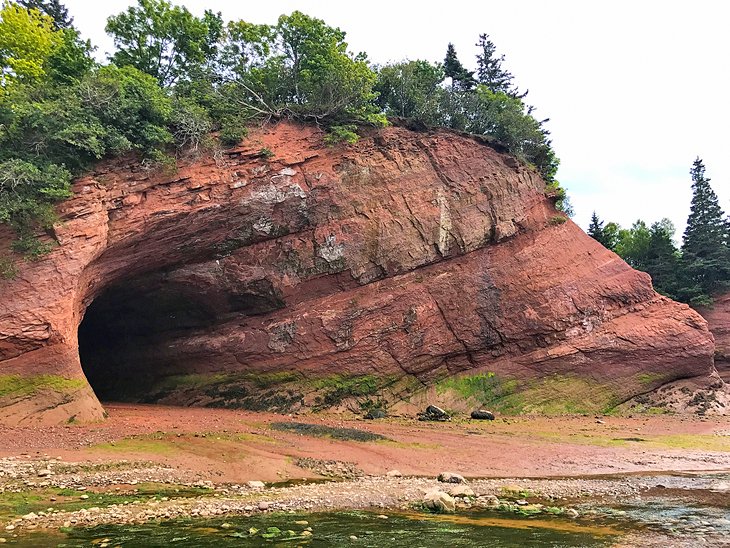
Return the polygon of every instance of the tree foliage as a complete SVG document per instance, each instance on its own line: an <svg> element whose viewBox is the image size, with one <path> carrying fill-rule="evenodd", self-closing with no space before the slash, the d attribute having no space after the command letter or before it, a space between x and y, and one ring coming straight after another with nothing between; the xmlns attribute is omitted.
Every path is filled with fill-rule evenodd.
<svg viewBox="0 0 730 548"><path fill-rule="evenodd" d="M211 143L210 133L217 130L220 143L234 145L245 136L247 123L287 117L311 121L328 129L328 144L354 142L361 124L385 125L388 115L408 119L430 126L443 126L491 137L504 143L512 153L535 165L545 179L553 185L558 162L543 124L514 88L512 75L501 67L505 57L496 55L494 45L485 34L479 38L478 78L460 62L450 43L443 64L420 60L391 64L373 71L365 54L349 52L345 31L295 10L269 25L234 20L224 25L221 14L208 10L200 17L166 0L145 0L108 19L106 29L116 44L108 63L100 65L93 60L91 43L82 40L61 0L20 0L5 3L0 11L0 161L6 172L0 191L0 221L14 225L27 249L33 248L31 235L50 223L53 202L68 196L70 179L100 158L133 150L156 160L183 150L196 150ZM569 211L568 199L563 191L558 203Z"/></svg>
<svg viewBox="0 0 730 548"><path fill-rule="evenodd" d="M682 246L684 268L689 279L707 295L713 294L730 286L730 225L719 204L717 196L710 185L710 179L705 176L705 167L701 159L697 158L694 162L691 172L693 194Z"/></svg>
<svg viewBox="0 0 730 548"><path fill-rule="evenodd" d="M19 0L17 4L29 10L36 10L52 18L56 29L73 29L73 18L69 16L67 8L58 0Z"/></svg>
<svg viewBox="0 0 730 548"><path fill-rule="evenodd" d="M633 267L651 274L656 291L678 300L695 305L706 305L712 303L712 296L730 287L730 226L705 175L705 167L702 161L697 157L691 170L693 196L682 248L678 249L674 241L675 228L669 219L662 219L648 227L644 221L637 220L630 229L621 229L616 223L609 223L604 226L594 211L587 233L614 251Z"/></svg>
<svg viewBox="0 0 730 548"><path fill-rule="evenodd" d="M474 79L473 72L467 70L458 59L453 43L449 43L443 64L444 76L451 79L451 86L453 90L468 91L474 88L476 84L476 80Z"/></svg>
<svg viewBox="0 0 730 548"><path fill-rule="evenodd" d="M385 66L378 71L378 78L375 88L377 95L377 103L387 115L411 119L420 123L431 125L438 125L441 121L439 114L439 105L443 91L441 84L444 80L445 76L443 69L424 60L406 61Z"/></svg>
<svg viewBox="0 0 730 548"><path fill-rule="evenodd" d="M481 34L476 45L481 50L477 57L477 79L480 84L485 86L493 92L501 92L522 99L526 94L519 95L518 91L513 85L514 76L511 73L502 68L502 63L506 60L504 55L496 56L496 46L489 38L489 34Z"/></svg>
<svg viewBox="0 0 730 548"><path fill-rule="evenodd" d="M425 61L406 61L380 67L375 88L378 93L377 103L387 114L408 118L422 124L447 127L475 134L489 136L506 145L511 153L534 165L548 183L554 182L559 162L544 124L549 120L538 120L533 116L534 108L523 103L524 94L519 94L513 83L513 76L502 67L504 56L497 57L495 45L483 33L477 45L481 50L477 57L477 78L459 61L453 44L449 44L443 64L432 64ZM567 200L562 200L569 211L570 207ZM449 79L451 85L443 85Z"/></svg>
<svg viewBox="0 0 730 548"><path fill-rule="evenodd" d="M208 63L213 60L217 52L217 45L222 33L223 25L221 14L206 10L202 18L194 17L185 6L174 6L165 0L138 0L138 6L132 6L124 12L109 18L105 29L113 38L117 50L111 57L112 62L120 66L130 65L154 77L164 87L169 87L181 80L190 79Z"/></svg>
<svg viewBox="0 0 730 548"><path fill-rule="evenodd" d="M220 91L221 95L245 110L247 117L290 115L335 123L358 121L382 124L383 120L375 103L374 85L377 77L369 67L365 54L352 55L347 49L344 31L327 25L324 21L296 11L289 15L282 15L275 26L255 25L241 21L229 23L221 60L228 84Z"/></svg>
<svg viewBox="0 0 730 548"><path fill-rule="evenodd" d="M0 86L4 91L14 84L33 84L42 80L45 76L48 68L47 64L52 52L57 48L62 41L62 36L59 32L55 31L53 19L35 9L28 10L16 4L5 3L0 11Z"/></svg>

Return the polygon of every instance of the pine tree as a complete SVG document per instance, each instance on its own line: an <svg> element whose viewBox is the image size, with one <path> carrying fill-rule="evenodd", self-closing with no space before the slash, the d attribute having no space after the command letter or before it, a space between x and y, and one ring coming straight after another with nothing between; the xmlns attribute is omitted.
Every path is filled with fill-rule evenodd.
<svg viewBox="0 0 730 548"><path fill-rule="evenodd" d="M696 294L690 299L695 303L700 304L710 296L730 285L730 249L728 245L730 238L730 226L719 204L717 196L710 185L710 179L705 176L705 167L699 156L694 162L691 171L693 196L682 247L684 270L684 286ZM702 289L699 295L696 288Z"/></svg>
<svg viewBox="0 0 730 548"><path fill-rule="evenodd" d="M600 220L595 211L594 211L591 218L591 222L588 229L587 234L596 240L608 249L614 251L618 240L619 228L617 224L612 222L604 226L604 221Z"/></svg>
<svg viewBox="0 0 730 548"><path fill-rule="evenodd" d="M73 18L69 17L67 8L58 0L19 0L19 4L27 9L36 9L52 18L57 29L65 29L72 28L73 24Z"/></svg>
<svg viewBox="0 0 730 548"><path fill-rule="evenodd" d="M528 93L519 94L518 90L513 86L513 75L502 68L502 63L505 59L505 55L496 56L496 47L490 39L488 34L480 34L478 43L475 45L481 49L481 53L477 55L477 79L480 84L484 85L494 92L501 92L514 97L522 98Z"/></svg>
<svg viewBox="0 0 730 548"><path fill-rule="evenodd" d="M673 240L675 229L670 220L665 218L651 225L649 246L644 260L645 271L651 275L655 290L671 298L677 298L679 294L679 252Z"/></svg>
<svg viewBox="0 0 730 548"><path fill-rule="evenodd" d="M465 68L458 59L453 43L449 43L444 61L444 73L446 77L452 79L452 88L467 91L473 89L476 83L472 73Z"/></svg>
<svg viewBox="0 0 730 548"><path fill-rule="evenodd" d="M595 211L591 215L591 221L588 229L587 234L596 240L602 243L603 235L603 226L604 222L600 221Z"/></svg>

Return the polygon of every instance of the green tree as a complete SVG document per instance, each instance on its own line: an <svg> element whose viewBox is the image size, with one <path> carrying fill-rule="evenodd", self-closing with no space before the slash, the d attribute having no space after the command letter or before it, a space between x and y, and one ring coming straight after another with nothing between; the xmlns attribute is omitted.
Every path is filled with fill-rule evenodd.
<svg viewBox="0 0 730 548"><path fill-rule="evenodd" d="M91 57L92 48L90 42L81 40L78 31L74 29L65 7L57 0L25 0L15 4L6 4L3 8L0 26L0 40L3 44L4 77L10 81L18 79L27 84L36 85L47 77L55 84L68 84L79 79L90 70L94 63Z"/></svg>
<svg viewBox="0 0 730 548"><path fill-rule="evenodd" d="M378 72L378 78L375 88L377 95L377 104L389 115L410 119L431 125L438 125L441 121L439 107L440 97L443 91L441 84L444 79L444 72L441 67L422 60L406 61L384 66Z"/></svg>
<svg viewBox="0 0 730 548"><path fill-rule="evenodd" d="M632 224L631 229L620 229L618 235L618 239L615 250L617 254L623 258L629 265L638 270L646 271L647 258L651 242L651 234L649 229L643 220L638 220Z"/></svg>
<svg viewBox="0 0 730 548"><path fill-rule="evenodd" d="M252 70L263 68L276 47L276 28L270 25L254 24L240 20L229 22L225 29L223 46L221 50L221 65L223 70L231 78L246 78Z"/></svg>
<svg viewBox="0 0 730 548"><path fill-rule="evenodd" d="M655 290L671 298L678 298L680 294L679 282L680 278L680 254L673 240L675 229L673 223L666 218L652 224L649 231L650 235L649 245L643 260L645 271L651 275Z"/></svg>
<svg viewBox="0 0 730 548"><path fill-rule="evenodd" d="M172 101L153 77L131 66L118 67L110 65L98 69L83 82L79 89L79 94L85 109L95 117L111 136L109 147L117 151L133 148L147 153L161 148L174 140L169 128L172 112Z"/></svg>
<svg viewBox="0 0 730 548"><path fill-rule="evenodd" d="M373 103L375 96L373 92L376 76L369 67L365 54L348 55L345 33L337 28L330 27L323 21L296 11L289 15L280 16L276 29L284 55L289 92L289 108L317 118L350 119L366 120L372 115L375 121L376 108ZM304 109L296 108L303 104Z"/></svg>
<svg viewBox="0 0 730 548"><path fill-rule="evenodd" d="M39 226L43 228L50 228L56 218L53 206L57 202L71 196L70 187L71 174L62 167L53 164L40 166L18 159L0 162L0 222L10 224L15 230L18 237L13 244L14 249L34 259L48 251L49 247L41 243L35 236L35 229Z"/></svg>
<svg viewBox="0 0 730 548"><path fill-rule="evenodd" d="M92 57L93 48L88 40L82 40L77 30L70 28L63 28L58 31L59 40L58 44L49 55L47 62L47 69L48 75L53 84L67 85L78 83L96 64Z"/></svg>
<svg viewBox="0 0 730 548"><path fill-rule="evenodd" d="M296 11L288 15L282 15L275 26L269 27L241 22L229 24L221 62L230 80L218 90L218 95L226 99L221 104L236 105L246 118L291 116L322 121L328 124L347 123L354 121L382 124L385 119L376 105L373 89L377 75L369 68L365 54L354 55L348 52L344 31L327 25L324 21ZM230 105L221 109L231 111Z"/></svg>
<svg viewBox="0 0 730 548"><path fill-rule="evenodd" d="M587 234L596 240L603 245L603 228L604 222L599 219L596 212L593 211L588 229Z"/></svg>
<svg viewBox="0 0 730 548"><path fill-rule="evenodd" d="M14 83L35 84L46 76L48 58L62 40L61 35L55 31L52 18L34 9L28 10L16 4L5 3L0 11L0 87L4 91Z"/></svg>
<svg viewBox="0 0 730 548"><path fill-rule="evenodd" d="M488 34L481 34L476 46L480 48L480 52L477 56L477 79L479 83L485 86L494 92L501 92L516 97L523 98L527 93L520 95L517 90L513 85L513 75L501 67L505 59L504 55L496 56L496 47L490 39Z"/></svg>
<svg viewBox="0 0 730 548"><path fill-rule="evenodd" d="M36 10L52 18L56 29L73 29L73 18L69 16L67 8L58 0L19 0L18 4L29 10Z"/></svg>
<svg viewBox="0 0 730 548"><path fill-rule="evenodd" d="M618 242L620 228L618 224L613 222L605 223L599 219L596 212L594 211L591 217L591 221L587 233L590 236L595 239L605 247L610 250L614 251Z"/></svg>
<svg viewBox="0 0 730 548"><path fill-rule="evenodd" d="M699 157L694 161L691 172L693 194L686 228L684 233L682 251L685 276L685 286L691 290L687 293L694 293L693 302L700 303L730 285L730 227L716 195L710 185L710 179L706 177L704 164ZM701 288L703 294L696 294L696 287Z"/></svg>
<svg viewBox="0 0 730 548"><path fill-rule="evenodd" d="M615 251L618 243L620 227L617 223L613 222L607 222L603 228L603 246L612 251Z"/></svg>
<svg viewBox="0 0 730 548"><path fill-rule="evenodd" d="M443 65L445 77L452 79L452 89L466 91L473 89L476 84L473 73L467 70L458 59L455 49L452 43L448 43L447 50Z"/></svg>
<svg viewBox="0 0 730 548"><path fill-rule="evenodd" d="M553 150L547 133L539 122L531 115L530 111L518 97L513 97L501 92L494 92L485 86L479 85L473 95L473 100L468 109L466 131L471 133L489 135L508 146L509 151L535 165L547 183L553 181L558 167L559 161Z"/></svg>
<svg viewBox="0 0 730 548"><path fill-rule="evenodd" d="M189 79L216 57L218 43L223 31L222 16L207 9L202 18L195 17L185 7L173 6L165 0L138 0L138 6L132 6L125 11L108 19L106 30L113 38L117 50L110 59L119 66L130 65L156 78L162 87L168 87L181 80Z"/></svg>
<svg viewBox="0 0 730 548"><path fill-rule="evenodd" d="M681 255L673 240L675 229L671 221L665 218L648 227L644 221L638 219L630 229L622 229L615 223L608 223L602 230L602 235L609 243L614 242L615 251L633 268L646 272L651 276L654 288L658 292L675 299L682 299L684 294L681 288L681 266L680 259Z"/></svg>

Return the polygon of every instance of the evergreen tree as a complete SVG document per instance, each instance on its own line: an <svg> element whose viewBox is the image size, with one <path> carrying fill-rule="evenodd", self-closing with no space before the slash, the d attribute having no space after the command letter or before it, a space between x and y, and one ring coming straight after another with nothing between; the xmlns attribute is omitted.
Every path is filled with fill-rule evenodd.
<svg viewBox="0 0 730 548"><path fill-rule="evenodd" d="M502 68L502 63L505 59L505 55L496 56L496 47L490 39L488 34L480 34L478 43L475 45L481 49L481 53L477 55L477 79L480 84L484 85L494 92L501 92L516 97L523 98L526 93L520 95L517 90L513 85L513 75Z"/></svg>
<svg viewBox="0 0 730 548"><path fill-rule="evenodd" d="M591 221L588 229L587 234L596 240L602 243L603 235L603 226L604 222L599 220L596 212L594 211L591 217Z"/></svg>
<svg viewBox="0 0 730 548"><path fill-rule="evenodd" d="M48 15L54 20L54 24L57 29L69 29L73 27L73 18L69 17L67 8L58 0L19 0L18 3L27 9L36 9L42 13Z"/></svg>
<svg viewBox="0 0 730 548"><path fill-rule="evenodd" d="M619 239L620 227L617 223L613 222L608 222L603 228L603 245L608 249L615 252Z"/></svg>
<svg viewBox="0 0 730 548"><path fill-rule="evenodd" d="M671 298L677 298L679 294L679 268L680 254L673 240L675 229L670 220L666 218L652 224L649 231L650 236L648 248L644 257L644 263L645 271L651 275L654 287L659 292Z"/></svg>
<svg viewBox="0 0 730 548"><path fill-rule="evenodd" d="M730 285L730 249L728 245L730 238L730 226L719 204L717 196L710 185L710 179L705 176L705 167L699 156L694 162L691 171L693 195L682 248L685 279L683 281L686 289L695 294L691 299L694 303L699 304L708 300L708 297ZM697 294L696 288L700 288L703 293Z"/></svg>
<svg viewBox="0 0 730 548"><path fill-rule="evenodd" d="M458 59L453 43L449 43L444 61L444 71L445 77L452 79L452 88L467 91L473 89L476 84L473 74L464 67Z"/></svg>
<svg viewBox="0 0 730 548"><path fill-rule="evenodd" d="M596 240L609 250L615 250L618 241L620 228L616 223L610 222L604 226L604 221L600 220L595 211L594 211L591 218L591 222L587 231L588 235Z"/></svg>

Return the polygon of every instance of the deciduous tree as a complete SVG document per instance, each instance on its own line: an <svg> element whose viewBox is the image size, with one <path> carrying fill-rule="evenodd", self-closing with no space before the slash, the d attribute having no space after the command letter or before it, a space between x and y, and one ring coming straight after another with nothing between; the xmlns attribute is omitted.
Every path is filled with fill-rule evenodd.
<svg viewBox="0 0 730 548"><path fill-rule="evenodd" d="M202 18L195 17L184 7L172 5L165 0L138 0L138 5L108 19L105 31L113 37L116 50L110 59L119 66L130 65L156 78L162 87L169 87L181 80L188 79L198 70L215 58L219 40L223 31L223 24L221 14L206 10Z"/></svg>

